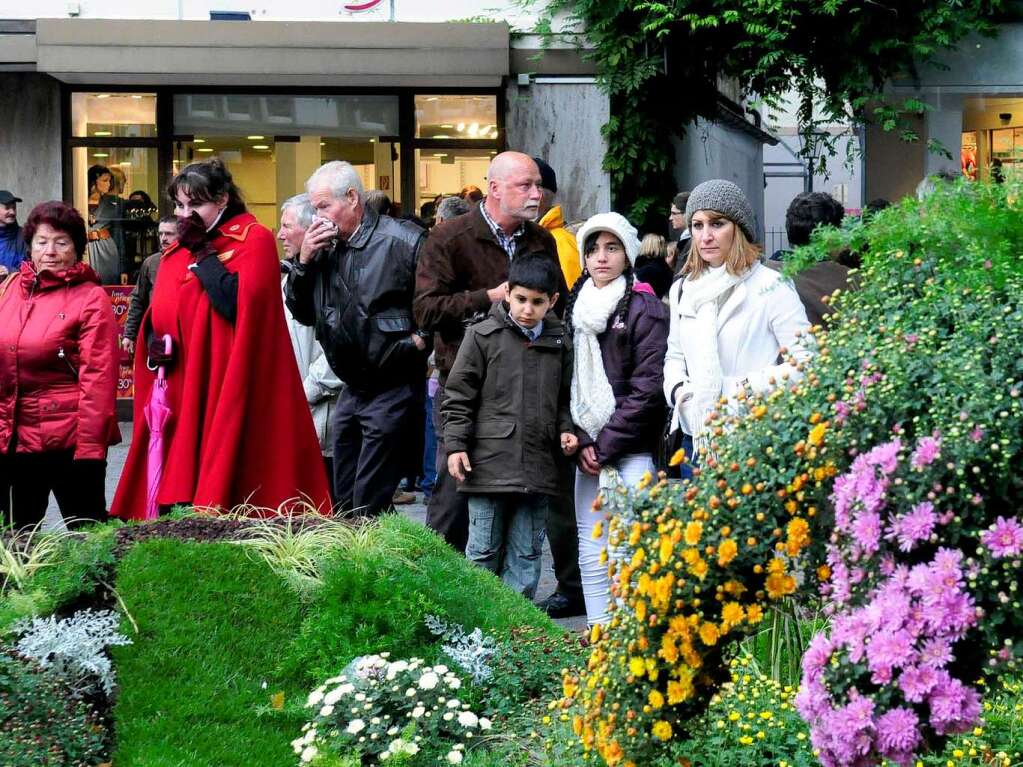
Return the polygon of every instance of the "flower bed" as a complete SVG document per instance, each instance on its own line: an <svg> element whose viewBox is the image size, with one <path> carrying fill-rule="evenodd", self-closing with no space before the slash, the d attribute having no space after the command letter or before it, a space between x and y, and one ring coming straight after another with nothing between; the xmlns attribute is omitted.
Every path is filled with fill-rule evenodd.
<svg viewBox="0 0 1023 767"><path fill-rule="evenodd" d="M976 185L944 187L922 204L909 200L866 223L823 234L800 256L806 261L846 247L864 255L858 291L837 297L838 315L830 329L814 331L815 358L800 381L783 381L771 396L742 401L739 412L718 416L712 454L693 483L676 488L661 482L610 498L617 606L607 631L594 631L595 646L585 669L565 675L563 705L584 748L610 765L645 763L688 734L690 719L702 713L727 674L727 646L760 626L766 613L787 600L813 598L821 587L834 612L832 634L816 640L808 658L801 709L814 726L814 739L825 765L868 764L886 757L905 764L919 751L939 747L945 736L974 726L979 710L976 681L981 673L1012 668L1022 652L1017 530L1023 470L1023 329L1022 218L1014 189ZM876 653L861 651L868 637L876 641ZM923 667L934 669L934 678L919 679Z"/></svg>

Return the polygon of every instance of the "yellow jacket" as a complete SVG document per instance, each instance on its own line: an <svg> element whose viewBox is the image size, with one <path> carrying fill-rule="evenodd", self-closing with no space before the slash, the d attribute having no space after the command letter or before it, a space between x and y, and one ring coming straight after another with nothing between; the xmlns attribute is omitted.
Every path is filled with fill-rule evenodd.
<svg viewBox="0 0 1023 767"><path fill-rule="evenodd" d="M555 205L538 221L539 225L550 232L556 241L559 261L567 285L570 290L583 271L575 237L565 229L563 216L560 205Z"/></svg>

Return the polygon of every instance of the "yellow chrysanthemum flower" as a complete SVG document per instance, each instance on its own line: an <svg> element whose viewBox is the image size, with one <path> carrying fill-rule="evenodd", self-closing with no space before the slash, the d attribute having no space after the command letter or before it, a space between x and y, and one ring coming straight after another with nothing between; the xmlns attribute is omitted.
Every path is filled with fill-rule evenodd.
<svg viewBox="0 0 1023 767"><path fill-rule="evenodd" d="M718 627L714 624L709 622L705 622L700 626L699 635L704 644L708 646L712 646L716 644L719 638L720 634Z"/></svg>
<svg viewBox="0 0 1023 767"><path fill-rule="evenodd" d="M718 547L718 563L720 567L725 567L733 561L739 551L736 543L732 538L725 538Z"/></svg>
<svg viewBox="0 0 1023 767"><path fill-rule="evenodd" d="M696 546L699 542L702 535L703 527L702 522L696 521L691 521L686 524L684 535L684 540L688 546Z"/></svg>
<svg viewBox="0 0 1023 767"><path fill-rule="evenodd" d="M679 449L674 453L669 461L669 466L674 467L679 465L686 461L686 451L683 449Z"/></svg>
<svg viewBox="0 0 1023 767"><path fill-rule="evenodd" d="M667 721L659 720L653 726L651 731L654 736L655 737L662 741L668 741L672 736L672 727Z"/></svg>
<svg viewBox="0 0 1023 767"><path fill-rule="evenodd" d="M827 422L820 422L810 432L807 439L808 444L812 446L818 446L823 441L827 428Z"/></svg>

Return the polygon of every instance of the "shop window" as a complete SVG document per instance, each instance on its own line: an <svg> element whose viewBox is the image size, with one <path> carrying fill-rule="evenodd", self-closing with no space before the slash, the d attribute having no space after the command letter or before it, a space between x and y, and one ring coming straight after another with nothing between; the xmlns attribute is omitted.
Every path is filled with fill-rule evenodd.
<svg viewBox="0 0 1023 767"><path fill-rule="evenodd" d="M468 140L496 140L499 136L497 125L497 98L492 95L416 95L415 100L416 138Z"/></svg>
<svg viewBox="0 0 1023 767"><path fill-rule="evenodd" d="M991 131L991 152L992 164L1004 180L1020 178L1023 174L1023 128L1016 127L1014 128L997 129Z"/></svg>
<svg viewBox="0 0 1023 767"><path fill-rule="evenodd" d="M73 203L86 219L89 230L89 240L86 258L105 284L133 283L143 259L159 249L156 233L158 216L158 193L157 152L156 148L92 147L77 147L72 149Z"/></svg>
<svg viewBox="0 0 1023 767"><path fill-rule="evenodd" d="M485 194L487 187L486 174L490 161L496 152L482 149L426 149L416 150L417 190L416 212L420 211L423 203L437 201L446 196L458 196L467 186L475 186Z"/></svg>
<svg viewBox="0 0 1023 767"><path fill-rule="evenodd" d="M156 95L152 93L77 92L72 94L71 103L72 134L76 137L153 137L157 135L156 116Z"/></svg>

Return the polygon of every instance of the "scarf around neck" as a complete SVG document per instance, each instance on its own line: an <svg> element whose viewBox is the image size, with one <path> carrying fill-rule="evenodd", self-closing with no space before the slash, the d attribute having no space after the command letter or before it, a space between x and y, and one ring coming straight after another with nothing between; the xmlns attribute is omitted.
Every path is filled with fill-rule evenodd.
<svg viewBox="0 0 1023 767"><path fill-rule="evenodd" d="M718 313L731 291L751 275L752 268L737 276L729 273L726 266L708 268L699 278L686 277L681 288L680 308L684 313L695 315L696 319L694 336L699 339L698 350L692 359L686 359L695 406L699 415L694 428L694 452L697 456L701 447L710 449L704 422L715 409L722 394L723 374L720 359L718 340Z"/></svg>
<svg viewBox="0 0 1023 767"><path fill-rule="evenodd" d="M573 421L594 440L610 419L615 409L615 398L603 364L602 355L597 337L606 330L608 321L624 294L627 282L625 276L620 276L615 280L602 288L597 288L591 278L586 280L575 301L572 314L574 353L574 365L570 404Z"/></svg>

